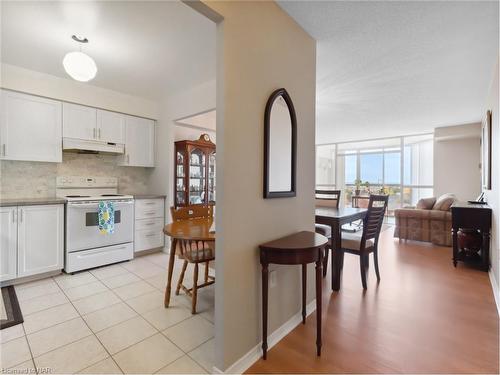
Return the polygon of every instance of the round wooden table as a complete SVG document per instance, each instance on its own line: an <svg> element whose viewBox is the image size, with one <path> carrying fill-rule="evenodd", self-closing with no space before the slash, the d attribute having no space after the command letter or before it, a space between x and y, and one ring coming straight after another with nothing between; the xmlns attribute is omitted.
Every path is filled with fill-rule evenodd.
<svg viewBox="0 0 500 375"><path fill-rule="evenodd" d="M178 240L214 241L215 241L215 232L211 232L210 229L213 223L213 218L209 218L197 218L175 221L165 226L163 230L164 234L171 237L170 257L169 258L168 273L167 284L164 303L166 308L168 307L171 293L171 284L177 244Z"/></svg>

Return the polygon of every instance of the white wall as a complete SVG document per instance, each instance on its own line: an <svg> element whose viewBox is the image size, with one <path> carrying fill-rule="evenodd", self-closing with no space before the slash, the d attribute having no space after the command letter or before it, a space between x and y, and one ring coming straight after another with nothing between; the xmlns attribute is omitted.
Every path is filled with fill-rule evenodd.
<svg viewBox="0 0 500 375"><path fill-rule="evenodd" d="M225 370L261 342L261 271L258 244L302 230L314 230L316 47L315 41L274 2L244 1L225 2L221 1L204 1L205 5L223 17L217 28L217 217L215 322L216 326L215 349L215 360L217 368ZM273 91L282 87L286 88L294 104L297 116L297 196L292 198L263 199L263 150L264 128L263 119L266 102ZM301 310L300 267L275 266L277 285L269 290L269 333L273 332ZM311 264L308 281L308 301L314 300L314 269Z"/></svg>
<svg viewBox="0 0 500 375"><path fill-rule="evenodd" d="M500 289L500 199L500 129L499 86L499 64L498 61L485 108L484 113L488 110L492 110L492 189L485 192L486 199L493 210L493 221L491 247L491 256L490 254L493 275L497 284L497 290Z"/></svg>
<svg viewBox="0 0 500 375"><path fill-rule="evenodd" d="M176 124L174 128L174 141L189 140L198 140L202 134L207 134L210 136L210 140L214 143L216 143L216 132L212 130L205 129Z"/></svg>
<svg viewBox="0 0 500 375"><path fill-rule="evenodd" d="M481 125L478 123L455 126L435 128L434 137L434 196L439 196L446 193L452 193L456 195L458 199L463 201L474 199L480 194L481 190L480 151L480 143Z"/></svg>
<svg viewBox="0 0 500 375"><path fill-rule="evenodd" d="M156 102L139 97L125 94L69 79L62 78L47 74L38 72L15 66L1 63L1 74L0 87L46 97L71 102L148 118L157 119L159 114L159 104Z"/></svg>
<svg viewBox="0 0 500 375"><path fill-rule="evenodd" d="M189 128L176 126L175 120L215 108L216 104L216 84L214 80L199 85L195 87L186 89L174 95L167 96L161 103L160 117L158 123L156 135L157 147L157 162L150 179L150 185L152 192L167 195L166 216L166 220L169 221L169 209L173 204L173 188L174 142L177 137L191 137L193 131L199 135L205 130L200 131Z"/></svg>

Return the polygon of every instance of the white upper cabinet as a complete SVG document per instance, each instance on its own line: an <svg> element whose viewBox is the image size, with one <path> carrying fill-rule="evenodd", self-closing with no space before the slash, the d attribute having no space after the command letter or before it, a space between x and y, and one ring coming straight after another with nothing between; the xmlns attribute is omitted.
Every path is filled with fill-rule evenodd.
<svg viewBox="0 0 500 375"><path fill-rule="evenodd" d="M63 243L64 235L64 205L39 205L37 206L22 206L18 207L18 238L17 277L23 277L53 271L61 270L64 266L64 247Z"/></svg>
<svg viewBox="0 0 500 375"><path fill-rule="evenodd" d="M70 103L63 103L63 137L68 138L73 138L85 140L98 140L97 123L97 112L96 108L89 107Z"/></svg>
<svg viewBox="0 0 500 375"><path fill-rule="evenodd" d="M122 160L122 165L131 166L154 167L155 157L155 121L147 119L131 116L125 116L125 153Z"/></svg>
<svg viewBox="0 0 500 375"><path fill-rule="evenodd" d="M120 144L125 144L125 115L118 113L97 109L97 131L98 139L101 141Z"/></svg>
<svg viewBox="0 0 500 375"><path fill-rule="evenodd" d="M0 210L0 281L5 281L13 279L17 277L17 207L1 207Z"/></svg>
<svg viewBox="0 0 500 375"><path fill-rule="evenodd" d="M62 162L62 109L61 102L40 97L1 89L0 141L0 158L6 160L19 160L53 162Z"/></svg>

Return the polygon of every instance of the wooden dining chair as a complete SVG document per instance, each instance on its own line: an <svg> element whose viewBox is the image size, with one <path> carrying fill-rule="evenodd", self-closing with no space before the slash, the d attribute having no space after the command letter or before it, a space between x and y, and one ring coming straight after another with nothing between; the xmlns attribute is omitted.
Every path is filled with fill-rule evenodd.
<svg viewBox="0 0 500 375"><path fill-rule="evenodd" d="M340 199L341 195L341 190L315 190L315 201L316 207L328 207L339 208Z"/></svg>
<svg viewBox="0 0 500 375"><path fill-rule="evenodd" d="M192 298L192 314L196 314L197 293L200 288L208 286L215 282L215 278L209 275L209 262L215 260L215 242L211 241L203 241L185 240L179 239L177 248L172 251L178 251L178 256L185 261L183 265L176 289L176 295L179 295L180 289L183 289L185 293ZM194 205L192 206L181 207L177 208L171 207L171 216L174 221L183 220L190 220L198 218L209 218L213 217L213 206ZM191 288L188 288L183 284L185 273L189 264L194 264L193 284ZM198 285L199 264L205 263L205 269L204 282Z"/></svg>
<svg viewBox="0 0 500 375"><path fill-rule="evenodd" d="M339 208L340 198L341 194L341 190L315 190L315 199L316 207L328 207ZM323 259L323 277L325 277L327 273L327 269L329 253L331 248L331 230L330 226L322 224L315 224L315 232L325 236L330 240L325 248L325 251Z"/></svg>
<svg viewBox="0 0 500 375"><path fill-rule="evenodd" d="M369 254L373 252L375 273L378 281L380 281L380 277L378 261L378 245L379 237L388 203L388 195L371 195L369 201L367 214L363 220L363 227L362 234L350 233L342 233L341 248L339 250L338 258L340 263L338 272L342 269L344 253L348 253L360 256L360 269L363 288L367 290L366 275L366 271L368 264ZM333 262L332 263L332 272L335 272Z"/></svg>
<svg viewBox="0 0 500 375"><path fill-rule="evenodd" d="M188 240L179 240L181 256L183 257L184 262L178 282L176 290L176 295L179 295L181 287L187 295L191 296L192 300L192 314L196 313L197 294L199 289L210 285L215 282L215 278L209 275L209 262L215 260L215 242ZM183 283L185 273L189 263L194 264L193 284L191 288L186 287ZM203 284L198 284L199 264L201 263L205 263L205 275Z"/></svg>

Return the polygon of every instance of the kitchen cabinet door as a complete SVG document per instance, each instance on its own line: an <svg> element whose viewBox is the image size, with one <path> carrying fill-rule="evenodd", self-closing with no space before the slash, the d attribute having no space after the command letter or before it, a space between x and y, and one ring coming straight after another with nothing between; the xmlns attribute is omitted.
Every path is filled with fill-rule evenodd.
<svg viewBox="0 0 500 375"><path fill-rule="evenodd" d="M7 90L1 90L0 140L0 158L6 160L40 161L49 162L62 162L62 147L61 102L27 94L23 94Z"/></svg>
<svg viewBox="0 0 500 375"><path fill-rule="evenodd" d="M98 139L101 141L113 143L124 144L125 142L125 115L118 113L97 109L97 131Z"/></svg>
<svg viewBox="0 0 500 375"><path fill-rule="evenodd" d="M46 272L60 270L63 268L64 251L63 243L64 227L64 205L38 205L34 206L20 206L18 209L18 251L17 266L18 277L29 276Z"/></svg>
<svg viewBox="0 0 500 375"><path fill-rule="evenodd" d="M154 167L155 155L155 121L147 119L131 116L126 116L125 123L125 153L123 159L123 165L129 166Z"/></svg>
<svg viewBox="0 0 500 375"><path fill-rule="evenodd" d="M0 281L5 281L13 279L17 277L17 207L2 207L0 210Z"/></svg>
<svg viewBox="0 0 500 375"><path fill-rule="evenodd" d="M98 135L97 130L97 112L96 108L89 107L70 103L63 103L63 137L87 140L96 140Z"/></svg>

